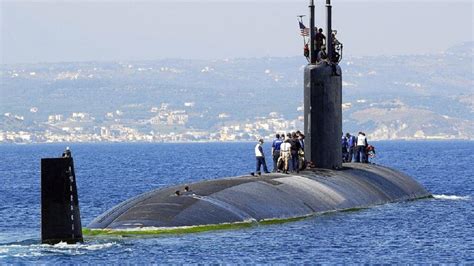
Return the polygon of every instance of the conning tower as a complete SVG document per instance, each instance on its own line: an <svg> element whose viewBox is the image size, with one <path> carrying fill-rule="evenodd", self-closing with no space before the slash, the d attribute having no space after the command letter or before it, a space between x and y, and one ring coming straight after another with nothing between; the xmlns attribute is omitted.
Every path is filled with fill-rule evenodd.
<svg viewBox="0 0 474 266"><path fill-rule="evenodd" d="M307 161L312 162L317 168L334 169L338 169L342 167L342 154L340 140L342 132L342 78L341 69L334 55L332 31L332 14L330 0L326 0L327 18L326 41L326 56L323 51L318 54L316 48L314 0L310 0L309 6L310 12L310 60L304 71L304 117L305 145L305 156Z"/></svg>

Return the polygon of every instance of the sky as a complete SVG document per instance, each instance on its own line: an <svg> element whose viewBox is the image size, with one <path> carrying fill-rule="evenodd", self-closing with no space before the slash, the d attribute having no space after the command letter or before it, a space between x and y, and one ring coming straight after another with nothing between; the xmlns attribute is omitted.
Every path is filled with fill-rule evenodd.
<svg viewBox="0 0 474 266"><path fill-rule="evenodd" d="M201 59L213 59L261 57L269 56L276 57L296 56L302 54L303 42L298 30L297 15L308 13L308 1L267 1L232 1L226 0L204 1L85 1L44 1L0 0L0 64L85 61L149 60L168 58ZM437 53L462 42L473 41L473 0L415 1L333 0L333 28L338 30L338 39L344 43L344 54L353 56ZM325 27L325 8L323 0L316 0L316 25Z"/></svg>

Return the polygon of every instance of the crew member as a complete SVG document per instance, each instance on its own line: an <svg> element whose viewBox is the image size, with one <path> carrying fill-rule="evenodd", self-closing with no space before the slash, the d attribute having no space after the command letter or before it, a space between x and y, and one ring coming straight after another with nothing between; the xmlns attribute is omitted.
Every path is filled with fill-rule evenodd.
<svg viewBox="0 0 474 266"><path fill-rule="evenodd" d="M351 133L346 133L346 137L348 141L348 151L347 162L352 162L354 156L355 150L354 152L356 141L356 137L350 134Z"/></svg>
<svg viewBox="0 0 474 266"><path fill-rule="evenodd" d="M346 136L342 133L341 143L342 147L342 158L343 162L347 162L348 160L348 140Z"/></svg>
<svg viewBox="0 0 474 266"><path fill-rule="evenodd" d="M259 140L256 146L255 145L256 164L256 172L259 176L261 174L260 169L263 164L263 170L265 173L269 173L265 160L265 157L263 151L262 145L264 142L264 140L263 139L259 139Z"/></svg>
<svg viewBox="0 0 474 266"><path fill-rule="evenodd" d="M359 132L356 142L357 144L356 149L356 153L355 162L359 162L366 163L367 161L366 149L367 145L367 139L365 133L361 132Z"/></svg>
<svg viewBox="0 0 474 266"><path fill-rule="evenodd" d="M376 154L375 149L375 147L369 144L368 145L366 149L367 155L367 163L370 163L369 158L375 158Z"/></svg>
<svg viewBox="0 0 474 266"><path fill-rule="evenodd" d="M307 59L308 61L309 59L310 53L308 44L306 43L304 46L304 55Z"/></svg>
<svg viewBox="0 0 474 266"><path fill-rule="evenodd" d="M276 138L273 140L272 147L273 165L273 172L277 172L278 170L277 164L280 156L280 147L283 142L280 138L280 134L276 134Z"/></svg>
<svg viewBox="0 0 474 266"><path fill-rule="evenodd" d="M293 171L297 171L295 172L299 173L299 152L301 148L301 146L298 138L296 133L294 132L293 132L291 137L292 141L292 143L290 142L292 144L291 151L291 159L292 163L291 163L293 167Z"/></svg>
<svg viewBox="0 0 474 266"><path fill-rule="evenodd" d="M336 37L336 32L334 32L332 33L332 37L333 55L332 62L338 63L340 60L340 56L341 56L338 51L340 49L341 45L341 44Z"/></svg>
<svg viewBox="0 0 474 266"><path fill-rule="evenodd" d="M68 147L66 147L66 150L62 153L62 157L65 158L70 158L72 156L71 153L70 148Z"/></svg>
<svg viewBox="0 0 474 266"><path fill-rule="evenodd" d="M304 134L302 134L299 130L297 131L296 132L296 133L298 137L299 142L302 150L304 150L304 138L305 138Z"/></svg>
<svg viewBox="0 0 474 266"><path fill-rule="evenodd" d="M316 53L319 61L320 57L321 58L320 54L322 50L322 46L324 45L326 38L324 34L323 33L323 29L321 28L320 27L318 31L317 29L317 32L315 36L316 48Z"/></svg>
<svg viewBox="0 0 474 266"><path fill-rule="evenodd" d="M298 153L298 155L299 169L301 170L306 168L305 154L304 151L304 140L305 136L299 131L297 131L298 140L301 148L300 149Z"/></svg>
<svg viewBox="0 0 474 266"><path fill-rule="evenodd" d="M280 149L280 157L283 162L283 172L287 174L288 174L289 166L291 155L291 146L289 138L288 138L281 144Z"/></svg>

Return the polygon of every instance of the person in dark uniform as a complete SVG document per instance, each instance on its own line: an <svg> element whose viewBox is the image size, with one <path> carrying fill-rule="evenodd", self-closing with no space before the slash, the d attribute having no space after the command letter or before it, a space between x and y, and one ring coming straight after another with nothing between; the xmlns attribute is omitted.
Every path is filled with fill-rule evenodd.
<svg viewBox="0 0 474 266"><path fill-rule="evenodd" d="M322 46L324 45L326 38L324 34L323 33L323 29L321 28L320 27L315 36L316 48L316 53L319 61L320 57L321 59L320 53L322 50Z"/></svg>
<svg viewBox="0 0 474 266"><path fill-rule="evenodd" d="M352 162L355 152L356 137L350 134L351 133L346 133L346 137L348 141L348 153L347 162Z"/></svg>
<svg viewBox="0 0 474 266"><path fill-rule="evenodd" d="M304 140L305 136L299 131L297 131L296 133L300 145L300 149L298 153L298 165L300 170L305 169L306 167L305 155L304 150Z"/></svg>
<svg viewBox="0 0 474 266"><path fill-rule="evenodd" d="M299 152L301 148L301 146L298 138L296 133L294 131L291 136L291 141L292 139L291 146L291 158L293 169L293 171L299 172Z"/></svg>
<svg viewBox="0 0 474 266"><path fill-rule="evenodd" d="M272 147L273 165L273 172L278 172L277 163L280 156L280 149L281 145L283 142L280 138L280 134L276 134L276 138L273 140Z"/></svg>
<svg viewBox="0 0 474 266"><path fill-rule="evenodd" d="M342 160L343 162L347 162L348 160L348 140L346 136L342 133L341 143L342 147Z"/></svg>
<svg viewBox="0 0 474 266"><path fill-rule="evenodd" d="M304 134L302 134L299 130L297 131L296 132L297 136L300 143L301 149L305 150L304 149L304 138L305 138Z"/></svg>

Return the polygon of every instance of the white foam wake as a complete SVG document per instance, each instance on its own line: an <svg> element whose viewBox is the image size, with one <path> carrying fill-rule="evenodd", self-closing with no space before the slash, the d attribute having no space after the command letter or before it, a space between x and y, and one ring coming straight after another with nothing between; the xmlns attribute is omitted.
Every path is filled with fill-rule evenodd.
<svg viewBox="0 0 474 266"><path fill-rule="evenodd" d="M9 257L33 257L50 256L54 254L59 255L63 254L74 255L81 255L86 253L89 251L94 251L103 249L107 249L115 246L119 246L121 245L114 242L104 243L88 243L68 244L62 242L54 245L40 244L23 245L17 244L4 245L0 246L0 258Z"/></svg>
<svg viewBox="0 0 474 266"><path fill-rule="evenodd" d="M432 196L436 199L449 200L469 200L470 198L470 196L462 196L450 195L446 195L442 194L440 195L434 195Z"/></svg>
<svg viewBox="0 0 474 266"><path fill-rule="evenodd" d="M117 244L114 242L110 243L94 244L85 244L81 243L73 244L68 244L64 242L61 242L52 246L55 248L60 249L75 249L94 250L98 250L112 247L113 246ZM50 247L52 247L48 245L44 245L42 246Z"/></svg>

